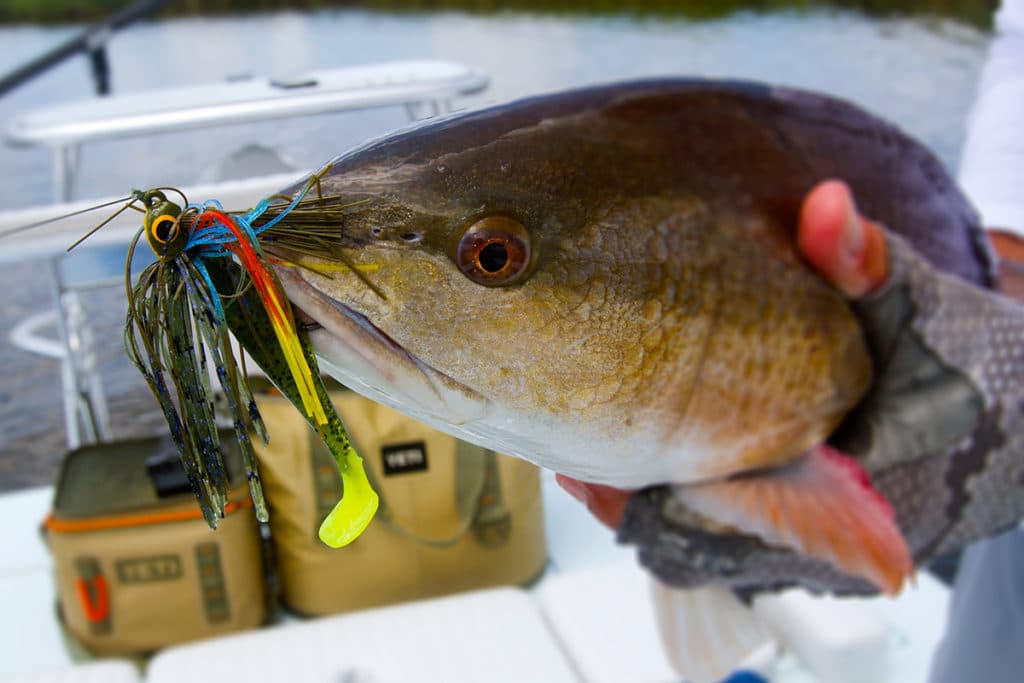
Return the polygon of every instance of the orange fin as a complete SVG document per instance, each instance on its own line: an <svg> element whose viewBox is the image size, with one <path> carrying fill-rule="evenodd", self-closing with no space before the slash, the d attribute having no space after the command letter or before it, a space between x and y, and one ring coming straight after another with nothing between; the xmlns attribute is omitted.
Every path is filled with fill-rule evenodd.
<svg viewBox="0 0 1024 683"><path fill-rule="evenodd" d="M729 525L741 532L756 535L771 544L791 548L805 555L825 560L844 572L867 579L891 596L898 593L904 580L913 570L913 563L905 541L895 522L891 507L886 499L873 488L867 475L855 460L826 445L813 448L795 463L777 469L716 482L678 487L677 496L692 510L717 522Z"/></svg>

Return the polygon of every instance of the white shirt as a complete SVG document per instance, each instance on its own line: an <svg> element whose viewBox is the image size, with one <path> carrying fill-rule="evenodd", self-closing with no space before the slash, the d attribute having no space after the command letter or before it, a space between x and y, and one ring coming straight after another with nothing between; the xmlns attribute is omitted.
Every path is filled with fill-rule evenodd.
<svg viewBox="0 0 1024 683"><path fill-rule="evenodd" d="M995 18L996 34L991 44L989 58L983 70L976 101L970 114L960 170L960 183L982 215L982 224L988 228L1003 228L1024 236L1024 0L1004 0Z"/></svg>

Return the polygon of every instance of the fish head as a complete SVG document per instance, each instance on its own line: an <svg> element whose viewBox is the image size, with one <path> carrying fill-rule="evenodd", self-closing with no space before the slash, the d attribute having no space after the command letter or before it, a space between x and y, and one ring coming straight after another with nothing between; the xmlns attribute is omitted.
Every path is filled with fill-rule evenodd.
<svg viewBox="0 0 1024 683"><path fill-rule="evenodd" d="M432 154L412 161L404 155L342 160L321 181L323 193L342 197L351 204L336 242L354 270L339 265L332 254L299 257L303 268L279 269L288 297L322 326L310 333L323 367L347 385L375 399L470 440L545 463L557 462L568 449L579 451L579 440L613 436L614 409L591 420L581 408L609 401L629 368L639 371L636 330L627 338L633 317L622 313L643 295L640 281L617 277L616 256L604 253L601 230L590 231L590 245L579 232L601 208L590 202L598 189L539 151L534 143L527 147L499 138L470 146L458 139L447 140L431 133Z"/></svg>
<svg viewBox="0 0 1024 683"><path fill-rule="evenodd" d="M778 196L799 197L798 174L760 173L740 184L729 169L784 163L785 152L770 144L771 132L729 125L741 112L697 99L693 118L679 117L677 103L641 90L591 90L572 97L543 98L441 121L375 142L340 158L315 179L313 193L345 207L338 222L299 249L292 227L268 235L263 244L282 257L278 272L290 300L314 322L309 335L325 370L355 390L469 441L528 459L578 478L627 486L709 476L784 459L823 437L866 386L869 366L845 305L802 266L793 244L795 204L777 201ZM765 422L783 448L721 459L713 443L746 420L753 429ZM750 156L751 145L713 145L732 127L754 140L764 154ZM728 387L741 380L755 389L739 397L748 407L734 412ZM785 350L793 354L787 370L769 368ZM792 404L776 399L784 393L795 394Z"/></svg>

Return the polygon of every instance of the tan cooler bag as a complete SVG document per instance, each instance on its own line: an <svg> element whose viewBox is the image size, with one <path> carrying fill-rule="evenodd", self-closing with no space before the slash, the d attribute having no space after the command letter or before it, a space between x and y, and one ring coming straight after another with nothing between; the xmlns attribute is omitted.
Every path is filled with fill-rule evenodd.
<svg viewBox="0 0 1024 683"><path fill-rule="evenodd" d="M169 440L146 439L88 446L67 454L58 479L53 510L45 523L48 544L53 557L59 604L67 629L89 649L99 654L125 654L151 651L164 646L259 626L267 619L267 605L261 540L232 433L221 434L234 484L225 516L213 532L203 520L195 498L188 489L175 449Z"/></svg>
<svg viewBox="0 0 1024 683"><path fill-rule="evenodd" d="M257 401L270 435L270 446L257 448L275 543L282 601L300 614L325 614L411 600L490 586L528 583L542 572L547 560L539 472L532 464L465 443L348 391L331 391L332 398L364 462L368 474L381 499L380 511L362 536L346 548L330 549L317 539L318 526L342 494L341 481L331 455L291 405L279 396L262 395Z"/></svg>

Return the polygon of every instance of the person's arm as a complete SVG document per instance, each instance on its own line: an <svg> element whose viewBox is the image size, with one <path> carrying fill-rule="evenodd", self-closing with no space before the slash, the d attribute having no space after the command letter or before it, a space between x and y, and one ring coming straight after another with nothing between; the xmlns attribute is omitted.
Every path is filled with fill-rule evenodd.
<svg viewBox="0 0 1024 683"><path fill-rule="evenodd" d="M1005 0L996 20L996 29L967 132L960 179L990 226L998 226L988 234L999 259L1000 289L1017 299L1024 299L1024 171L1024 0ZM1019 528L970 546L960 560L945 633L933 656L929 683L955 683L966 680L1019 681L1024 665L1024 651L1020 647L1024 634L1024 591L1020 590L1024 569L1024 528Z"/></svg>

